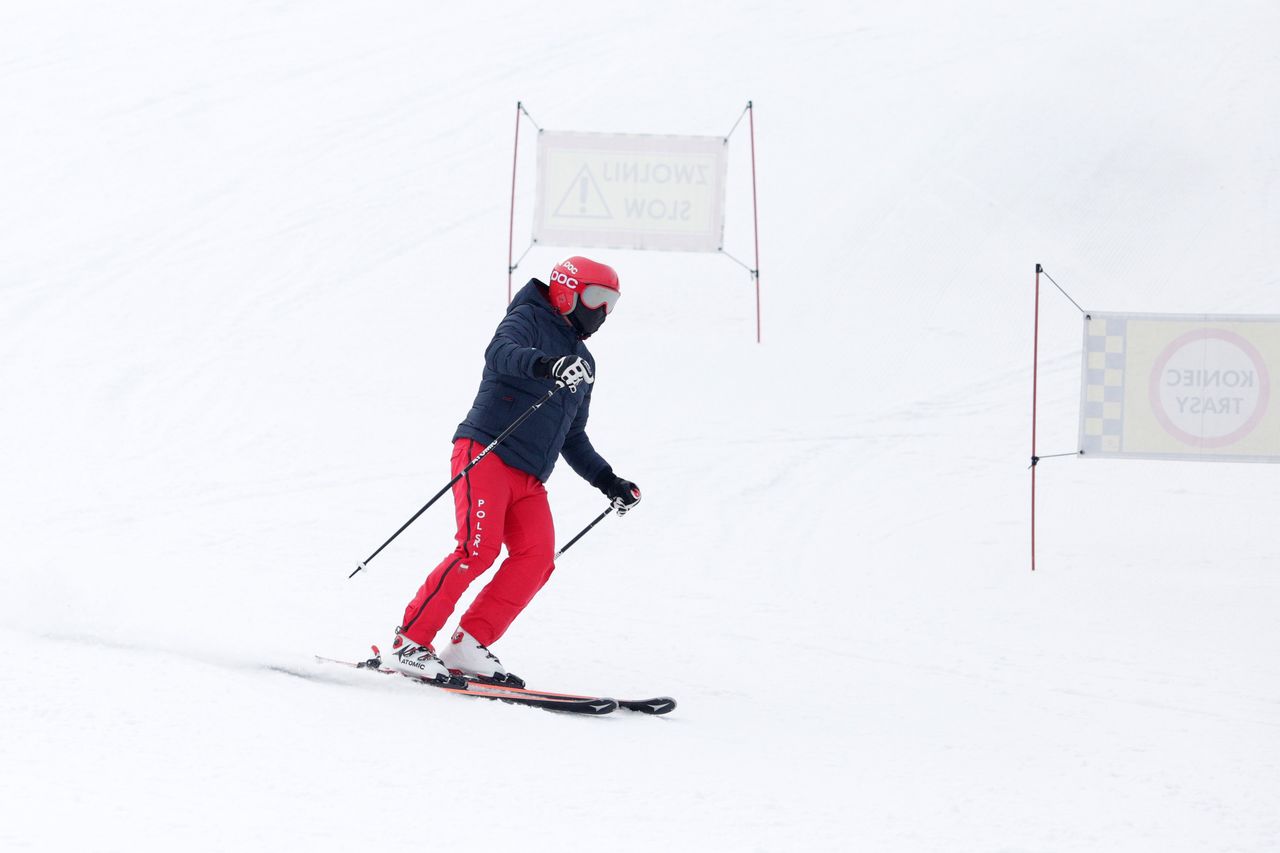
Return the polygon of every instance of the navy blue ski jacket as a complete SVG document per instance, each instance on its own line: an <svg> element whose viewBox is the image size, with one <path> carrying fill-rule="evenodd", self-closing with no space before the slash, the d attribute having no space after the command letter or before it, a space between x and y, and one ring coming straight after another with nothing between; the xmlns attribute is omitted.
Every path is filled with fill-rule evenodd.
<svg viewBox="0 0 1280 853"><path fill-rule="evenodd" d="M553 380L536 376L540 358L578 355L589 363L594 376L595 366L593 357L563 316L556 312L546 296L548 286L533 278L518 292L486 350L482 380L472 408L458 428L453 440L466 437L487 445L555 385ZM528 473L545 483L561 454L578 475L593 484L611 467L594 449L586 433L592 385L582 383L575 393L565 389L558 392L493 451L508 465Z"/></svg>

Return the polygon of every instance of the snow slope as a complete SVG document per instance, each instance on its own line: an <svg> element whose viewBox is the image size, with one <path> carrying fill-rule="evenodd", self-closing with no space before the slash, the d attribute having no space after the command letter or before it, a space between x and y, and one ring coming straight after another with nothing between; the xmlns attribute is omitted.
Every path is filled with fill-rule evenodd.
<svg viewBox="0 0 1280 853"><path fill-rule="evenodd" d="M314 850L606 846L621 850L1265 851L1280 848L1280 702L1275 468L1268 466L1048 460L1041 469L1040 571L1030 574L1027 523L1032 272L1038 261L1087 309L1279 313L1280 71L1274 3L776 3L522 4L138 3L53 3L0 6L0 439L4 443L0 590L0 848L8 850ZM354 581L347 573L448 479L448 437L471 401L485 343L502 310L514 102L550 129L724 134L749 98L756 103L765 344L754 344L754 298L744 270L717 256L595 252L620 270L626 299L592 346L600 365L590 432L599 450L646 494L635 514L605 522L563 559L553 580L496 649L516 672L551 688L679 697L671 717L581 719L428 693L414 684L313 664L313 653L354 657L387 638L423 575L450 546L450 513L434 508ZM1080 315L1049 290L1042 323L1041 453L1074 450ZM732 140L729 251L751 257L748 151L742 127ZM602 508L602 498L562 466L549 483L562 541ZM524 126L517 225L527 240L534 147ZM565 249L536 248L517 276L542 275Z"/></svg>

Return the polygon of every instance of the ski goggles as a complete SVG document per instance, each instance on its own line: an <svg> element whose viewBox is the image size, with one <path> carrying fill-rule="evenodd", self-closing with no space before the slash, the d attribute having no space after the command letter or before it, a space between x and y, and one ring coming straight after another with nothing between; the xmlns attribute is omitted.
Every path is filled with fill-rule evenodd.
<svg viewBox="0 0 1280 853"><path fill-rule="evenodd" d="M620 296L620 292L611 288L601 285L588 284L583 286L579 294L580 301L585 308L593 310L603 307L607 316L612 311Z"/></svg>

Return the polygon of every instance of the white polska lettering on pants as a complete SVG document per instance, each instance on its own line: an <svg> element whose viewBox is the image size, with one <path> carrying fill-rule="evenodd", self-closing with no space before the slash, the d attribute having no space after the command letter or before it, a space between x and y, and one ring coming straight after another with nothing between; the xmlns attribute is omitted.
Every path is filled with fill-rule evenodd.
<svg viewBox="0 0 1280 853"><path fill-rule="evenodd" d="M476 508L473 514L474 521L473 528L474 533L471 544L471 557L478 557L480 554L480 550L482 542L483 530L483 521L486 516L486 512L483 508L486 502L484 499L477 499L476 504ZM464 564L461 566L464 570L470 567Z"/></svg>

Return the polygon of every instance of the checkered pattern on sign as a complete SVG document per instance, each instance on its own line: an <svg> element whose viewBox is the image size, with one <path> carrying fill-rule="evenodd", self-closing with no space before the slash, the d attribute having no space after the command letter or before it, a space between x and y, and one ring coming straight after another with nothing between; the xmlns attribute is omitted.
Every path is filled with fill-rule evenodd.
<svg viewBox="0 0 1280 853"><path fill-rule="evenodd" d="M1085 453L1116 453L1122 450L1123 417L1126 319L1098 317L1086 319L1085 366L1085 387L1082 405L1082 448Z"/></svg>

